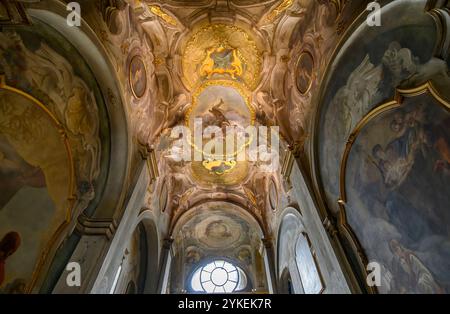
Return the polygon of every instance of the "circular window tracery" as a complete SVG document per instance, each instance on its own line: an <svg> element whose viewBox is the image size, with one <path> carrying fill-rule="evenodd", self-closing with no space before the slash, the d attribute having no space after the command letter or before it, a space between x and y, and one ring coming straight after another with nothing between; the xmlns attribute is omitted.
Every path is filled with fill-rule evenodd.
<svg viewBox="0 0 450 314"><path fill-rule="evenodd" d="M205 265L198 268L194 271L191 281L191 289L196 292L213 293L231 293L245 289L247 285L247 279L243 270L229 262L222 260L217 260L210 262Z"/></svg>

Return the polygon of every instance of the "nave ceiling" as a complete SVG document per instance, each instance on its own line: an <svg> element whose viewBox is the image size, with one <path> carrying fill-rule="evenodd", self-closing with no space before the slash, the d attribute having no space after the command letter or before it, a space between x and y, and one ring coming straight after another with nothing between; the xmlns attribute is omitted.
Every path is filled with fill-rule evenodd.
<svg viewBox="0 0 450 314"><path fill-rule="evenodd" d="M292 151L299 156L308 137L309 124L313 109L311 104L316 92L315 85L323 74L327 58L331 53L347 15L342 1L133 1L127 4L123 1L103 1L102 12L105 21L94 20L94 14L85 18L98 26L103 34L113 33L105 38L105 45L121 77L130 77L129 86L123 85L124 92L131 101L128 110L135 140L155 154L160 177L150 191L167 191L167 213L173 216L191 206L187 200L201 198L209 199L216 194L222 198L235 197L245 200L260 218L268 232L270 228L264 208L270 208L266 197L269 185L275 182L280 202L289 203L289 186L284 187L280 171L268 174L259 163L243 162L176 162L176 148L169 136L172 129L178 125L192 126L194 118L202 118L206 121L220 119L222 113L236 125L244 128L250 125L279 126L282 146L280 162L284 161L284 150ZM221 106L215 114L211 110L217 103ZM295 77L300 77L304 80L300 82ZM142 70L148 75L142 77Z"/></svg>

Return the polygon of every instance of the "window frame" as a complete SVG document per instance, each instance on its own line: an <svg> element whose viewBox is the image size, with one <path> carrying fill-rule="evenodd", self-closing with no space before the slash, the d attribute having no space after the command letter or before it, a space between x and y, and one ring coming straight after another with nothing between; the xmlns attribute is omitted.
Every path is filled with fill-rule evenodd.
<svg viewBox="0 0 450 314"><path fill-rule="evenodd" d="M250 291L252 286L251 280L247 269L240 262L224 257L213 257L204 259L194 265L190 270L189 275L187 278L186 287L186 291L191 294L229 294L244 293ZM200 271L199 277L200 276L203 268L217 261L223 261L230 264L235 267L238 275L238 279L236 288L231 292L208 292L204 289L202 281L199 283L203 290L204 291L198 291L194 290L192 283L195 274ZM242 279L241 271L245 276L246 284L244 288L237 290Z"/></svg>

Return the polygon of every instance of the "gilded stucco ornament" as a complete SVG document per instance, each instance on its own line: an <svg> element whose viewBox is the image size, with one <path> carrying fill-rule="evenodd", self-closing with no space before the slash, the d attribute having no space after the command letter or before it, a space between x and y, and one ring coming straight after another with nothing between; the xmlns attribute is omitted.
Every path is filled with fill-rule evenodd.
<svg viewBox="0 0 450 314"><path fill-rule="evenodd" d="M253 39L245 31L238 27L233 25L217 24L211 24L199 29L189 40L186 45L182 58L183 72L183 79L186 86L191 89L207 80L214 79L226 79L234 81L243 85L250 90L254 90L257 86L260 80L260 76L262 65L262 55Z"/></svg>
<svg viewBox="0 0 450 314"><path fill-rule="evenodd" d="M263 24L267 24L272 23L279 17L289 8L294 4L294 0L283 0L282 2L277 5L271 10L269 12L263 19Z"/></svg>

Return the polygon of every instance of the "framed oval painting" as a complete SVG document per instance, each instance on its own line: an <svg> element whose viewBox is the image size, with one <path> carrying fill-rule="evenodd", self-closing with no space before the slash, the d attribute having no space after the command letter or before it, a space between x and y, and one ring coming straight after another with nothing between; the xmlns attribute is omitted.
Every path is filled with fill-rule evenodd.
<svg viewBox="0 0 450 314"><path fill-rule="evenodd" d="M314 61L313 57L309 51L303 51L300 55L299 59L298 59L295 73L296 79L296 84L299 91L302 95L308 93L311 87L313 81L312 79L314 67Z"/></svg>
<svg viewBox="0 0 450 314"><path fill-rule="evenodd" d="M142 59L138 54L131 59L129 67L129 81L131 90L133 94L136 98L142 98L145 94L147 87L147 79L146 68L144 63Z"/></svg>

